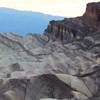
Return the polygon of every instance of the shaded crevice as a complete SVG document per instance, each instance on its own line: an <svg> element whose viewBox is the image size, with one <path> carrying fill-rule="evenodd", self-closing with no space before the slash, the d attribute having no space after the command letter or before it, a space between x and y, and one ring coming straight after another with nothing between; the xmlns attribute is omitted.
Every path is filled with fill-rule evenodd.
<svg viewBox="0 0 100 100"><path fill-rule="evenodd" d="M97 68L97 69L91 72L83 74L74 75L72 76L81 77L87 77L91 76L100 72L100 69Z"/></svg>

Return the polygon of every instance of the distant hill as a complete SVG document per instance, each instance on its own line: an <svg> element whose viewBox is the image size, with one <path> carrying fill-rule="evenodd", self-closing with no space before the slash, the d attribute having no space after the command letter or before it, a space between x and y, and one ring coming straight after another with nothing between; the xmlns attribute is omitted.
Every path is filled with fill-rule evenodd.
<svg viewBox="0 0 100 100"><path fill-rule="evenodd" d="M15 32L19 34L25 34L29 32L36 33L42 33L48 24L49 21L52 20L59 20L63 18L63 17L49 15L41 13L29 11L22 11L9 8L0 7L0 32Z"/></svg>

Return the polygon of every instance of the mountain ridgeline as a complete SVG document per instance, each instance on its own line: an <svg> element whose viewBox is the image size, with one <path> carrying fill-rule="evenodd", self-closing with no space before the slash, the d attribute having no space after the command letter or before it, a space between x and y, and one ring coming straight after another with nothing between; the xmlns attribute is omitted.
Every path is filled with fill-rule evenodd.
<svg viewBox="0 0 100 100"><path fill-rule="evenodd" d="M24 35L29 32L34 33L41 33L39 34L43 33L44 28L46 28L47 24L48 26L49 21L55 19L53 20L62 19L64 18L62 17L49 15L41 13L29 11L22 11L9 8L6 8L0 7L0 32L14 32L19 34Z"/></svg>

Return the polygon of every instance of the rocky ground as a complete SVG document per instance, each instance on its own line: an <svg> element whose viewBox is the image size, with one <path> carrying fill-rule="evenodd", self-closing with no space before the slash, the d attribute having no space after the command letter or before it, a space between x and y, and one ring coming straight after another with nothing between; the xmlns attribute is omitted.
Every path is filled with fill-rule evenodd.
<svg viewBox="0 0 100 100"><path fill-rule="evenodd" d="M100 42L100 2L96 3L91 3L87 4L86 12L81 17L71 18L65 18L64 20L58 21L51 21L48 26L46 30L45 28L44 34L40 35L34 35L30 33L25 36L19 36L14 33L0 33L0 100L56 100L99 100L100 98Z"/></svg>

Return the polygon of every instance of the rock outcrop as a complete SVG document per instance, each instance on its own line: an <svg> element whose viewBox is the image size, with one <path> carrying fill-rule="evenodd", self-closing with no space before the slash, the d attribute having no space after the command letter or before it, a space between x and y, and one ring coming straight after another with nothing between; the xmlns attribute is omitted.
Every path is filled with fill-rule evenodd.
<svg viewBox="0 0 100 100"><path fill-rule="evenodd" d="M94 2L92 3L88 3L87 6L86 11L84 15L85 16L92 19L93 20L98 21L96 22L100 22L100 2L96 3Z"/></svg>
<svg viewBox="0 0 100 100"><path fill-rule="evenodd" d="M3 82L0 84L2 87L0 93L0 98L1 96L1 95L5 98L9 97L7 98L10 98L6 100L40 100L42 98L56 98L60 99L67 98L73 98L73 93L71 92L72 88L63 82L59 80L56 76L49 74L43 74L45 75L36 76L26 79L10 79L6 81L4 80L0 80ZM6 99L2 99L4 100Z"/></svg>
<svg viewBox="0 0 100 100"><path fill-rule="evenodd" d="M45 29L45 33L49 33L47 35L54 40L58 39L64 42L66 41L67 42L73 42L71 41L78 39L76 40L82 39L87 35L90 33L91 35L91 31L93 33L99 31L100 31L100 2L96 3L91 3L87 4L86 12L82 15L84 16L73 18L65 18L64 20L58 21L50 21L50 22L46 30Z"/></svg>
<svg viewBox="0 0 100 100"><path fill-rule="evenodd" d="M39 35L34 35L30 33L25 36L19 36L14 33L0 33L0 100L99 100L100 98L100 77L99 79L100 73L100 2L96 3L91 3L87 4L86 12L82 16L74 18L65 18L64 20L58 21L50 21L50 22L47 28L44 33L45 34Z"/></svg>

